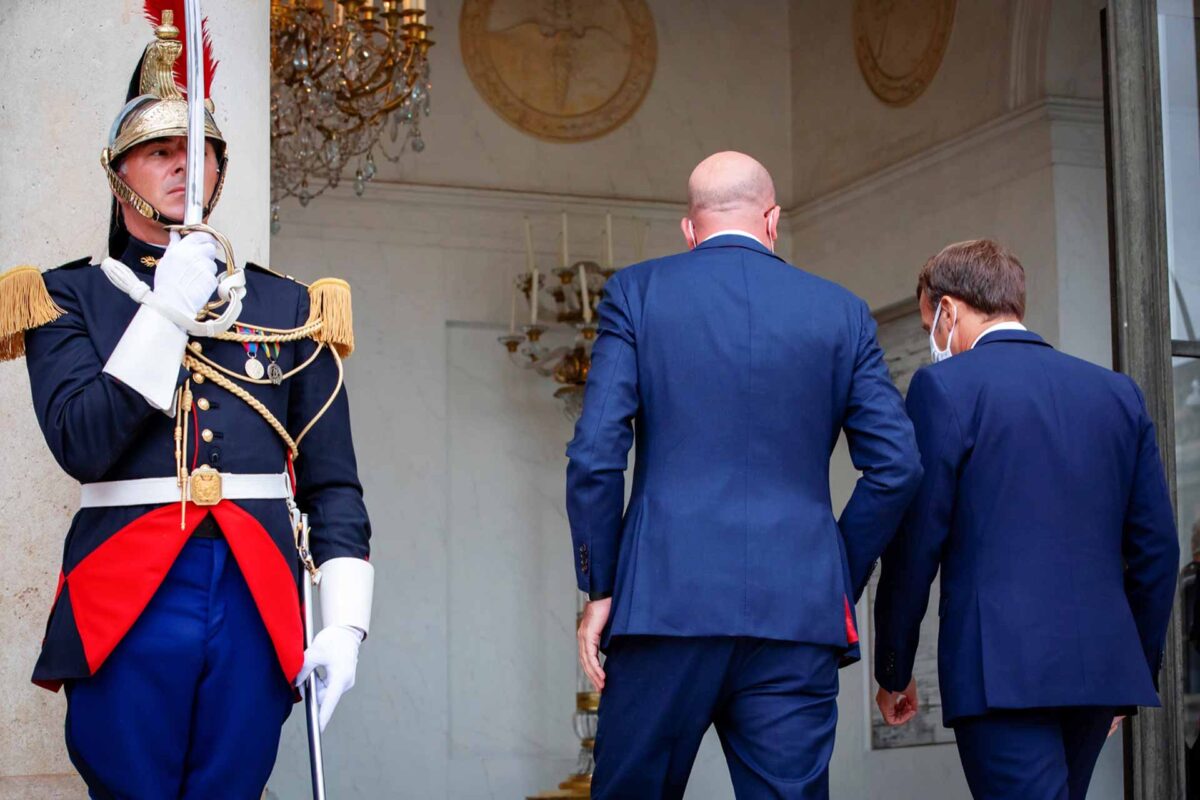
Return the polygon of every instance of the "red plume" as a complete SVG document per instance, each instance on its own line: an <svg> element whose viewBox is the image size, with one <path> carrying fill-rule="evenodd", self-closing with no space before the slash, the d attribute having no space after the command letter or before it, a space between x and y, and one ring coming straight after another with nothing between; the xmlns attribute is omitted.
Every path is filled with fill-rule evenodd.
<svg viewBox="0 0 1200 800"><path fill-rule="evenodd" d="M187 60L190 56L186 44L186 24L183 0L144 0L144 14L151 25L157 27L161 22L163 11L169 10L173 12L173 24L180 30L179 39L184 46L183 50L174 67L174 74L177 85L186 89L187 77ZM210 97L212 83L218 63L214 58L211 34L207 26L207 16L202 20L203 68L205 97Z"/></svg>

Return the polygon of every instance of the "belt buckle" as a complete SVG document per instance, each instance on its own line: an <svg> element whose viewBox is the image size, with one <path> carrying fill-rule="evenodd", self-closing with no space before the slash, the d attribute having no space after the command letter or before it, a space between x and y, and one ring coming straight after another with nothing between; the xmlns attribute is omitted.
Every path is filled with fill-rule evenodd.
<svg viewBox="0 0 1200 800"><path fill-rule="evenodd" d="M211 466L206 465L201 467L191 474L189 478L189 489L190 499L196 506L209 507L219 504L223 498L222 487L222 479L220 473Z"/></svg>

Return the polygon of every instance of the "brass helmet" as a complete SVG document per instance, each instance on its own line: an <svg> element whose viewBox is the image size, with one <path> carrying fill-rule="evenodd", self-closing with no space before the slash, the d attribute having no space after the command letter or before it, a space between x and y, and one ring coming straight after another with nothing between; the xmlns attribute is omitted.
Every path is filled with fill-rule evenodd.
<svg viewBox="0 0 1200 800"><path fill-rule="evenodd" d="M155 39L147 46L131 81L127 102L112 124L107 145L101 153L101 161L114 196L124 200L145 217L160 222L177 224L182 221L167 218L130 187L119 173L119 160L134 146L153 139L187 135L187 100L176 80L176 63L184 49L179 27L174 26L174 11L162 10L160 23L155 26ZM226 174L227 156L226 143L214 119L212 99L206 99L205 137L214 144L218 160L218 180L212 196L204 210L204 216L208 215L219 199ZM204 52L206 83L212 79L208 53ZM114 203L114 229L124 227Z"/></svg>

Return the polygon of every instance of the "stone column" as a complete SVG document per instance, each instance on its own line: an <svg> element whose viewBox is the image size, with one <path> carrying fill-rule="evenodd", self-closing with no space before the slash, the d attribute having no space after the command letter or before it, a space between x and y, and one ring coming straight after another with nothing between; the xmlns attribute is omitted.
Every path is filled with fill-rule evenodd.
<svg viewBox="0 0 1200 800"><path fill-rule="evenodd" d="M99 160L112 121L123 104L130 76L153 31L136 0L108 0L83 4L69 0L46 0L36 3L7 3L0 7L0 26L7 44L1 49L0 166L4 191L0 195L0 271L22 263L49 268L90 254L94 259L104 255L110 196ZM29 683L57 580L64 536L77 503L77 487L53 462L35 422L24 362L0 364L0 545L3 579L0 594L0 798L82 797L82 786L68 761L63 740L64 699ZM202 0L220 62L212 91L219 123L230 143L230 171L223 198L211 222L231 238L237 258L266 262L269 240L269 0Z"/></svg>

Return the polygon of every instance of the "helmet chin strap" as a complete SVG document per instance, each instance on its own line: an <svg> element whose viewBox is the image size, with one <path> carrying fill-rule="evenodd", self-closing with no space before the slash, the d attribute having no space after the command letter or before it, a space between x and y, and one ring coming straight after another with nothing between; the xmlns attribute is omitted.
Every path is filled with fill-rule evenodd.
<svg viewBox="0 0 1200 800"><path fill-rule="evenodd" d="M124 201L142 216L164 225L181 225L183 220L169 217L161 212L127 183L114 165L115 159L107 149L102 153L101 162L109 178L110 189L118 201ZM223 154L217 166L217 182L203 211L203 218L207 219L220 198L222 193L228 161L228 154Z"/></svg>

